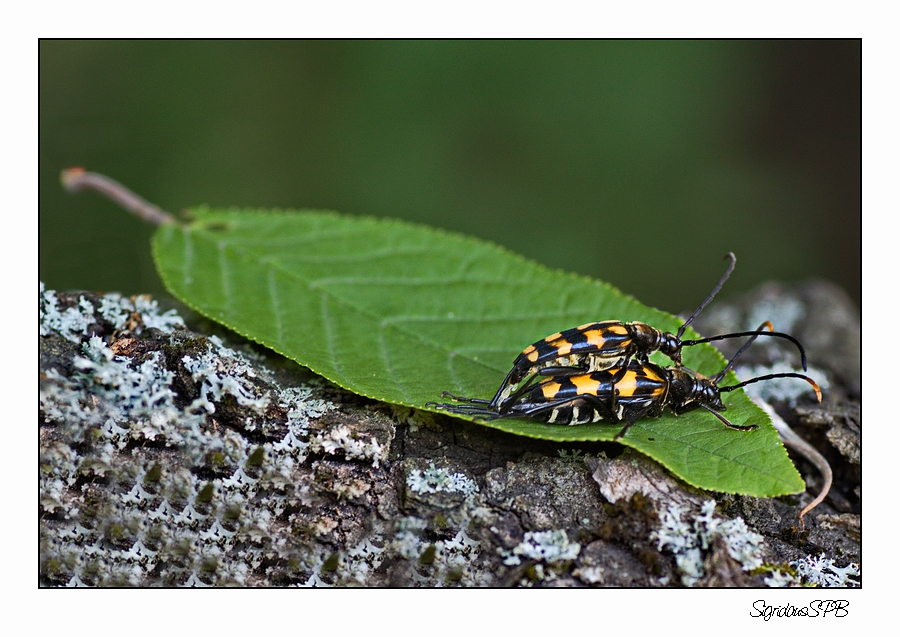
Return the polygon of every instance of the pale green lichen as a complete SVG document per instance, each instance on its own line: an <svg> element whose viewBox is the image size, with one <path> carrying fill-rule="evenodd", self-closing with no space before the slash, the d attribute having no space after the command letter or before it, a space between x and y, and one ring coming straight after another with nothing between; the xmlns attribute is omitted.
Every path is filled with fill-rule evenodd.
<svg viewBox="0 0 900 637"><path fill-rule="evenodd" d="M43 513L61 520L51 528L42 524L41 545L42 573L71 586L136 586L151 581L169 586L246 585L252 572L288 548L268 545L276 532L274 519L289 507L292 474L306 459L310 422L335 406L315 397L311 387L280 388L270 377L260 384L246 358L211 337L205 353L187 357L184 368L193 377L202 400L185 409L175 396L173 373L165 368L160 352L149 352L138 360L116 355L102 338L85 334L94 307L82 297L77 310L61 312L56 293L42 289L41 334L56 334L82 344L82 354L73 360L74 374L67 378L54 369L45 370L40 389L41 410L48 437L41 443L40 502ZM267 424L266 407L274 402L288 413L286 432L278 443L253 444L237 431L210 428L208 419L227 395L246 410L251 431ZM156 305L139 301L134 305L110 294L100 303L103 320L120 329L132 311L144 312L142 325L164 330L183 321L171 312L146 321ZM143 460L140 450L147 443L178 451L180 463L159 465ZM376 462L386 453L382 445L350 447L348 455ZM88 498L94 510L84 517L81 481L100 481L96 497ZM203 466L212 457L218 458L213 466L223 476L201 479L190 468ZM181 346L173 335L170 347ZM124 451L130 445L136 453Z"/></svg>
<svg viewBox="0 0 900 637"><path fill-rule="evenodd" d="M113 404L122 406L128 413L128 418L137 418L144 417L150 420L159 420L160 412L171 406L175 394L170 387L174 375L160 364L160 354L156 351L145 361L135 368L130 360L121 356L115 356L100 337L92 336L82 347L86 357L75 358L74 362L75 368L81 371L81 377L92 386L92 394Z"/></svg>
<svg viewBox="0 0 900 637"><path fill-rule="evenodd" d="M287 431L282 439L272 445L273 455L272 460L279 473L287 479L295 463L301 463L305 461L308 455L309 447L309 427L311 420L322 417L332 404L326 401L314 398L312 390L307 387L288 387L280 391L277 395L277 404L287 410Z"/></svg>
<svg viewBox="0 0 900 637"><path fill-rule="evenodd" d="M324 453L330 455L342 455L348 459L357 459L371 461L374 467L379 467L381 462L385 460L387 448L379 442L374 435L362 434L352 431L347 425L340 425L326 431L318 433L310 438L309 447L311 451Z"/></svg>
<svg viewBox="0 0 900 637"><path fill-rule="evenodd" d="M843 567L838 567L832 559L821 556L806 555L806 557L791 562L790 566L796 570L804 583L822 587L860 587L858 579L860 572L859 566L853 562Z"/></svg>
<svg viewBox="0 0 900 637"><path fill-rule="evenodd" d="M441 492L471 494L478 490L477 484L463 473L451 473L448 469L438 468L432 463L424 472L414 468L407 476L407 486L413 491L419 493L436 493Z"/></svg>
<svg viewBox="0 0 900 637"><path fill-rule="evenodd" d="M196 359L186 355L182 357L182 362L193 378L200 386L200 395L189 409L203 409L210 414L215 412L214 403L222 400L225 395L233 396L239 405L251 407L257 410L263 410L268 406L269 396L267 392L261 391L251 382L255 375L253 369L238 353L226 347L215 337L210 337L211 345L206 352ZM251 428L254 424L248 423Z"/></svg>
<svg viewBox="0 0 900 637"><path fill-rule="evenodd" d="M88 328L95 322L93 305L85 298L81 297L77 306L61 309L55 292L51 290L45 290L44 284L40 281L39 290L39 335L44 336L55 333L72 342L81 342L81 336L88 334Z"/></svg>
<svg viewBox="0 0 900 637"><path fill-rule="evenodd" d="M119 294L111 293L102 297L98 309L86 296L79 296L75 306L63 308L55 291L45 289L43 282L39 283L39 335L46 336L55 333L69 341L78 343L82 341L84 336L89 336L89 328L97 323L98 319L95 313L99 313L101 319L107 321L116 330L124 328L131 314L136 313L140 318L138 332L145 328L156 328L168 334L177 328L184 328L184 322L174 309L160 314L157 302L147 296L123 297Z"/></svg>
<svg viewBox="0 0 900 637"><path fill-rule="evenodd" d="M81 345L85 356L74 358L74 365L78 372L69 380L52 369L46 373L49 382L41 385L40 404L46 420L66 425L66 432L79 440L95 429L110 443L120 449L133 442L161 441L168 445L183 445L201 456L222 446L221 438L202 431L203 416L183 412L176 403L171 385L174 375L162 366L159 352L153 352L143 363L137 364L124 356L115 356L100 337L93 336Z"/></svg>
<svg viewBox="0 0 900 637"><path fill-rule="evenodd" d="M760 549L763 540L762 536L749 530L741 517L725 520L715 515L715 501L709 500L704 502L698 514L690 515L688 507L674 503L660 512L661 527L651 533L651 540L655 540L659 549L667 549L675 555L676 563L682 573L682 583L688 586L693 586L705 575L704 560L705 553L711 545L713 538L717 536L723 539L729 555L740 563L743 571L750 571L762 565Z"/></svg>
<svg viewBox="0 0 900 637"><path fill-rule="evenodd" d="M469 536L463 527L450 539L426 540L422 538L429 528L428 522L420 518L408 516L397 520L394 535L377 531L351 548L331 553L320 551L317 556L310 575L300 586L307 587L322 587L356 585L363 585L371 581L372 574L390 557L395 563L399 558L406 562L404 577L410 585L428 587L440 587L448 585L469 586L488 585L491 581L491 573L473 566L481 551L480 543Z"/></svg>
<svg viewBox="0 0 900 637"><path fill-rule="evenodd" d="M505 554L504 565L521 565L522 558L541 561L548 563L570 561L575 559L581 551L580 543L570 542L564 529L550 531L526 532L522 541L510 551Z"/></svg>
<svg viewBox="0 0 900 637"><path fill-rule="evenodd" d="M177 328L184 328L184 322L174 309L168 311L160 314L157 301L152 299L146 295L140 295L129 299L119 299L123 308L133 308L133 311L140 313L144 327L158 329L165 333L170 333ZM116 295L112 295L114 299Z"/></svg>
<svg viewBox="0 0 900 637"><path fill-rule="evenodd" d="M130 313L130 309L124 304L121 296L117 294L108 294L103 297L100 304L99 311L102 317L112 325L114 329L121 329L125 326Z"/></svg>

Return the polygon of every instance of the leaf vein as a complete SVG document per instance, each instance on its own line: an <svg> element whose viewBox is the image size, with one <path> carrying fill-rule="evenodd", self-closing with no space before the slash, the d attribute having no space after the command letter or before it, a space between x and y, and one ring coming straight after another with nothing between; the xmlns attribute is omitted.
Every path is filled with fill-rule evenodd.
<svg viewBox="0 0 900 637"><path fill-rule="evenodd" d="M281 315L280 302L277 286L276 273L276 269L269 269L267 274L268 282L268 290L271 302L272 310L276 324L276 337L279 344L283 344L284 340L283 335L283 328Z"/></svg>
<svg viewBox="0 0 900 637"><path fill-rule="evenodd" d="M233 299L230 280L230 275L228 263L226 256L226 247L223 242L218 242L218 260L220 271L220 279L223 296L225 300L225 311L227 315L232 314L232 309Z"/></svg>

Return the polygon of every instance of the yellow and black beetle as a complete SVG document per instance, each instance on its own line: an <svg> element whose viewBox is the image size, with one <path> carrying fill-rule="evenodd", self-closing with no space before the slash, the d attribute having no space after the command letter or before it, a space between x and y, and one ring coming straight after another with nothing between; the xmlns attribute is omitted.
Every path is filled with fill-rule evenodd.
<svg viewBox="0 0 900 637"><path fill-rule="evenodd" d="M636 421L644 417L659 417L667 405L676 416L697 408L707 409L729 428L744 431L755 429L757 425L735 425L721 414L726 409L720 394L763 380L792 377L804 379L812 385L820 402L822 393L815 381L799 373L789 372L765 375L725 387L717 385L732 363L711 379L684 367L665 367L649 362L644 363L633 360L627 366L586 373L575 370L559 371L551 375L536 374L514 392L500 408L494 408L488 400L455 397L445 392L445 396L460 401L456 404L432 404L438 408L453 413L491 420L516 417L531 417L551 424L574 425L600 421L615 423L624 421L625 425L614 439L621 439Z"/></svg>
<svg viewBox="0 0 900 637"><path fill-rule="evenodd" d="M726 409L720 395L762 380L791 377L803 379L811 384L820 403L822 396L818 384L807 376L793 372L769 374L724 387L718 385L740 356L754 341L759 334L754 334L715 376L710 378L682 366L663 367L654 363L632 360L625 365L587 373L577 368L544 368L534 374L499 405L484 399L458 397L446 392L442 394L458 402L454 404L428 404L451 413L476 417L489 421L501 418L524 417L536 418L552 424L575 425L601 421L627 423L613 439L621 439L636 421L644 417L659 417L667 405L676 416L697 408L707 409L729 428L744 431L754 430L757 425L735 425L721 414Z"/></svg>
<svg viewBox="0 0 900 637"><path fill-rule="evenodd" d="M766 335L786 339L794 343L800 351L802 369L807 370L806 356L802 346L794 337L784 333L772 331L772 324L766 320L757 330L725 334L701 339L681 340L684 331L717 294L734 269L737 259L732 252L725 256L730 260L729 267L707 298L681 326L675 334L664 332L642 322L626 322L611 320L589 323L550 335L530 345L517 356L511 369L490 402L491 408L497 408L504 404L514 392L516 386L528 377L545 370L550 374L558 370L571 369L584 373L627 367L632 359L646 364L650 355L658 350L671 359L678 368L682 366L681 351L683 347L729 338Z"/></svg>

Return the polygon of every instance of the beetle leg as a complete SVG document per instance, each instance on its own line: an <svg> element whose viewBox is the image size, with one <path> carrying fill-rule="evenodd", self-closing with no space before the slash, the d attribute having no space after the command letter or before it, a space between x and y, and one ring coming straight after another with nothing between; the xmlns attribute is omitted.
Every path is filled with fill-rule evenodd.
<svg viewBox="0 0 900 637"><path fill-rule="evenodd" d="M629 420L626 424L620 431L620 432L616 434L613 439L615 441L619 440L624 437L633 424L634 424L635 420Z"/></svg>
<svg viewBox="0 0 900 637"><path fill-rule="evenodd" d="M576 396L540 404L517 411L512 411L504 415L513 416L535 417L557 408L564 407L581 399L584 396Z"/></svg>
<svg viewBox="0 0 900 637"><path fill-rule="evenodd" d="M519 378L519 375L524 371L515 365L508 373L504 380L500 385L494 396L489 403L493 408L497 408L501 403L505 403L508 398L504 398L503 394L511 389L511 388L520 381L514 379Z"/></svg>
<svg viewBox="0 0 900 637"><path fill-rule="evenodd" d="M626 416L626 424L618 434L613 439L614 441L619 440L624 437L633 424L638 420L649 414L654 413L654 408L659 406L655 402L651 401L650 403L638 409L629 412Z"/></svg>
<svg viewBox="0 0 900 637"><path fill-rule="evenodd" d="M534 374L523 382L516 390L498 404L491 403L491 408L495 409L499 415L505 414L514 408L519 399L540 382L539 374Z"/></svg>
<svg viewBox="0 0 900 637"><path fill-rule="evenodd" d="M580 396L588 404L601 413L601 417L608 422L613 423L617 423L621 420L612 409L601 400L598 396L588 394L584 394Z"/></svg>
<svg viewBox="0 0 900 637"><path fill-rule="evenodd" d="M479 404L489 405L490 401L484 399L463 397L455 395L447 391L443 391L440 397L446 397L459 402Z"/></svg>
<svg viewBox="0 0 900 637"><path fill-rule="evenodd" d="M444 404L432 402L427 402L425 406L434 408L454 414L485 418L485 420L493 420L500 417L496 412L484 406L476 404Z"/></svg>
<svg viewBox="0 0 900 637"><path fill-rule="evenodd" d="M714 415L729 428L741 431L751 431L756 429L759 427L755 424L747 425L735 425L725 418L721 413L701 402L698 402L699 406L705 409Z"/></svg>

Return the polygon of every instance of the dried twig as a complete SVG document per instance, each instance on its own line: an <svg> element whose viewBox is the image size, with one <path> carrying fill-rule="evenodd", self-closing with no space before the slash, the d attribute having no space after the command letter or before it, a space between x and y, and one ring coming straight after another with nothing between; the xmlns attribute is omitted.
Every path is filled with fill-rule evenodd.
<svg viewBox="0 0 900 637"><path fill-rule="evenodd" d="M823 476L824 482L822 490L819 495L802 510L799 515L801 527L805 528L803 516L820 504L825 498L830 490L833 479L833 474L830 466L826 459L813 447L806 441L792 430L767 402L760 400L755 400L756 404L760 406L770 417L782 441L817 467Z"/></svg>
<svg viewBox="0 0 900 637"><path fill-rule="evenodd" d="M78 166L61 171L61 182L69 192L78 192L82 190L94 190L106 196L143 220L158 226L168 223L175 223L175 217L137 195L121 184L110 178L100 174L88 172Z"/></svg>

